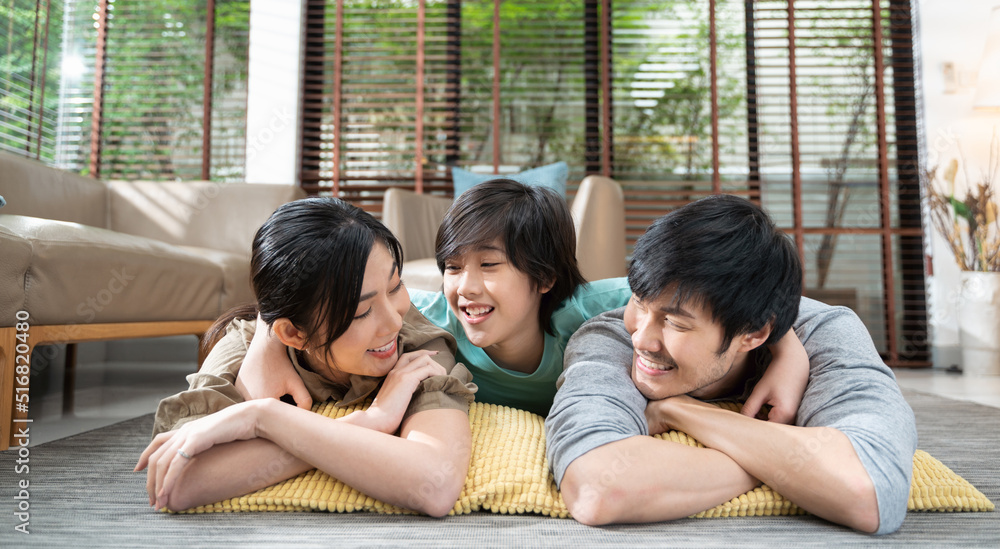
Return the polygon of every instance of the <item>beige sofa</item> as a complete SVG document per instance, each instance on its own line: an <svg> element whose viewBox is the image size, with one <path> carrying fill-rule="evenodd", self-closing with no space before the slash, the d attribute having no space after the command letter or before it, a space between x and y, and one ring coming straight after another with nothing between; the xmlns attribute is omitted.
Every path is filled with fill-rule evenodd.
<svg viewBox="0 0 1000 549"><path fill-rule="evenodd" d="M621 186L612 179L600 176L588 176L581 183L570 204L577 235L577 259L584 278L589 281L626 275L626 245L624 200ZM454 199L417 193L392 187L386 192L383 204L382 221L399 239L403 248L405 262L402 271L408 287L432 291L441 290L442 276L435 261L435 241L438 227Z"/></svg>
<svg viewBox="0 0 1000 549"><path fill-rule="evenodd" d="M252 301L249 279L249 252L254 232L278 205L306 196L300 187L289 185L225 184L210 182L104 182L44 166L38 162L8 153L0 153L0 194L8 202L0 211L0 449L6 448L12 433L12 420L26 417L16 409L14 395L25 391L24 358L35 345L186 334L202 335L211 322L231 307ZM67 368L67 387L72 387L72 368ZM27 324L17 324L27 314Z"/></svg>

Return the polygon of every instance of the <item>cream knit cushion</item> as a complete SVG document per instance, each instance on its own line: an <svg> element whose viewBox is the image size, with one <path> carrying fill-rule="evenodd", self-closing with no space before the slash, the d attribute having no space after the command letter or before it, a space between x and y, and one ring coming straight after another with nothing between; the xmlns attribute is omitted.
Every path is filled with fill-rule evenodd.
<svg viewBox="0 0 1000 549"><path fill-rule="evenodd" d="M471 405L470 418L473 444L470 467L465 485L451 514L465 514L481 510L497 513L532 513L561 518L568 517L569 513L556 487L545 456L545 438L543 418L535 414L507 407L475 402ZM394 514L414 514L409 510L375 500L316 469L247 495L192 509L189 513L256 511L318 511L353 512L358 511ZM912 511L993 511L994 505L982 493L939 461L919 449L914 456L914 468L908 509ZM763 485L740 496L693 516L697 518L805 514L803 510L767 486ZM317 413L336 418L367 406L339 408L328 402L313 406ZM672 431L656 437L692 446L702 446L683 432ZM735 411L739 405L727 403L723 407Z"/></svg>

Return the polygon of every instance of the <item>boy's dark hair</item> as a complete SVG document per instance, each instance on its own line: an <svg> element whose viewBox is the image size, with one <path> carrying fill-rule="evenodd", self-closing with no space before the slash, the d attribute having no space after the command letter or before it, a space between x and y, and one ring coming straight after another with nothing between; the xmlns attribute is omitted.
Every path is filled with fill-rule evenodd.
<svg viewBox="0 0 1000 549"><path fill-rule="evenodd" d="M295 327L305 332L310 345L328 350L330 344L344 333L353 321L360 298L369 256L376 243L384 243L399 270L403 262L401 246L391 231L368 213L353 205L336 198L312 197L287 203L278 208L258 230L252 244L250 271L256 304L234 308L216 321L205 336L206 350L225 334L226 328L234 318L251 319L258 316L270 326L277 318L288 318Z"/></svg>
<svg viewBox="0 0 1000 549"><path fill-rule="evenodd" d="M629 283L633 293L641 300L655 299L671 285L676 285L673 304L681 305L692 299L707 307L715 321L722 325L724 332L723 344L716 353L722 354L736 336L757 331L772 322L772 330L766 344L770 345L785 335L797 316L802 289L802 267L796 248L788 237L778 229L763 209L747 200L729 195L715 195L688 204L657 219L637 241L628 273Z"/></svg>
<svg viewBox="0 0 1000 549"><path fill-rule="evenodd" d="M512 266L527 275L538 288L552 282L552 290L542 295L539 313L540 325L546 333L552 333L550 322L553 311L585 281L577 264L575 227L566 200L548 188L525 185L509 179L496 179L476 185L460 195L449 209L439 228L436 239L436 259L439 269L444 272L446 260L469 251L480 249L500 241Z"/></svg>

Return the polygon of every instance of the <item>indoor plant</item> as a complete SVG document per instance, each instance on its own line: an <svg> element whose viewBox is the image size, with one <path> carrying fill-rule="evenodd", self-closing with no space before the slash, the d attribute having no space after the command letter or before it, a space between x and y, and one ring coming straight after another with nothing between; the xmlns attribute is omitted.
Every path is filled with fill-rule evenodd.
<svg viewBox="0 0 1000 549"><path fill-rule="evenodd" d="M963 369L968 372L1000 375L1000 226L997 206L993 199L994 194L993 183L1000 159L996 137L993 138L988 168L962 198L956 197L955 180L958 170L958 161L952 159L938 181L937 170L931 170L926 179L926 193L934 226L947 242L958 265L961 269L961 300L958 312L958 323L962 347Z"/></svg>

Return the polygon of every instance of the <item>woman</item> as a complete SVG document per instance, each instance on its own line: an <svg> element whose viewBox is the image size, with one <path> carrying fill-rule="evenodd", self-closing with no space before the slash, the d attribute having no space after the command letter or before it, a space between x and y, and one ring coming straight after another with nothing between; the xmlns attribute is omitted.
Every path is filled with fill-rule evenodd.
<svg viewBox="0 0 1000 549"><path fill-rule="evenodd" d="M235 311L219 320L209 334L225 332L199 373L189 376L190 389L163 401L158 408L153 440L141 455L135 470L146 469L150 503L156 507L181 510L241 495L316 468L377 499L438 517L448 513L458 498L466 476L470 452L468 408L476 388L466 367L453 361L454 339L429 323L412 307L400 276L401 250L396 237L368 213L334 198L312 198L289 203L279 208L255 235L251 261L252 283L257 303L254 308ZM245 401L233 384L254 333L257 316L287 348L287 356L315 401L331 398L344 407L375 397L369 409L334 420L272 399Z"/></svg>

